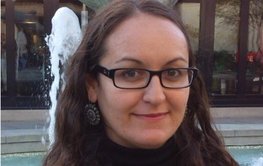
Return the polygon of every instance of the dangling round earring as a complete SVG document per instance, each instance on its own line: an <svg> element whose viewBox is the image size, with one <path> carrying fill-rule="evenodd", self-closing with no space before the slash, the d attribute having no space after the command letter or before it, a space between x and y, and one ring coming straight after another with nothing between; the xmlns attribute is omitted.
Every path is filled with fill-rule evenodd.
<svg viewBox="0 0 263 166"><path fill-rule="evenodd" d="M99 124L100 122L100 113L98 107L93 103L88 103L87 105L86 103L85 109L85 113L89 124L93 126L95 126Z"/></svg>

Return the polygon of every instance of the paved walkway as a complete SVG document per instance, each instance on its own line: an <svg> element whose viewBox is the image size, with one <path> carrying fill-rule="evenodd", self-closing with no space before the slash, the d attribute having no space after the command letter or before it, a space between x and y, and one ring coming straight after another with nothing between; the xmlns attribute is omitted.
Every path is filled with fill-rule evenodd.
<svg viewBox="0 0 263 166"><path fill-rule="evenodd" d="M10 130L27 129L40 129L47 128L48 124L44 121L39 121L41 120L36 121L36 120L34 121L7 121L1 122L1 128L2 126L1 130L3 131L4 130Z"/></svg>

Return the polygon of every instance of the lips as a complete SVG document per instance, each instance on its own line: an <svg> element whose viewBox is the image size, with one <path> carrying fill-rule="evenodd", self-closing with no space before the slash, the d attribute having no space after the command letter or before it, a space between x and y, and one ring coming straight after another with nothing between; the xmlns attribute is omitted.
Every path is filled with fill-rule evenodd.
<svg viewBox="0 0 263 166"><path fill-rule="evenodd" d="M164 117L169 114L167 113L169 112L164 112L166 113L154 113L144 114L140 114L134 113L133 115L139 118L152 119L159 119Z"/></svg>

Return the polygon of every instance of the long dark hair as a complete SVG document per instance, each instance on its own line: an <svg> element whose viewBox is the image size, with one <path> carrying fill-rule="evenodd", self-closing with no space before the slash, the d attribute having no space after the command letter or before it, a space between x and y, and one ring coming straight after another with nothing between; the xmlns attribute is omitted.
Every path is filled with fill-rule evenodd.
<svg viewBox="0 0 263 166"><path fill-rule="evenodd" d="M88 95L86 89L87 76L96 79L96 73L93 72L95 67L103 56L105 51L105 40L114 29L125 20L133 16L137 12L146 13L168 19L181 29L187 39L189 55L189 66L195 66L196 62L191 50L190 43L184 28L177 14L171 9L156 1L142 0L118 0L110 3L95 15L95 17L90 21L81 44L72 59L68 68L66 76L66 83L65 88L60 95L56 111L55 137L55 141L48 153L44 161L44 165L50 166L59 165L75 166L86 165L99 165L98 161L103 159L103 155L97 150L101 141L105 135L103 123L95 127L87 124L85 117L84 109L85 105L88 101ZM190 88L190 92L187 115L179 128L175 134L177 147L180 148L176 158L178 159L176 165L194 165L199 166L206 165L227 166L238 165L227 152L223 144L211 125L208 100L204 84L199 74Z"/></svg>

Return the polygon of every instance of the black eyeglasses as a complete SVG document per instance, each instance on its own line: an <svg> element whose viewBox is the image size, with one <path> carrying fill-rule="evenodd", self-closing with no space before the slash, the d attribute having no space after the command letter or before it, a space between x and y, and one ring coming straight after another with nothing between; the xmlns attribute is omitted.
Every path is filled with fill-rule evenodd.
<svg viewBox="0 0 263 166"><path fill-rule="evenodd" d="M144 88L148 86L153 76L156 75L159 77L161 84L164 88L177 89L189 87L192 83L198 72L198 69L193 67L189 68L170 68L158 71L153 71L145 69L135 68L120 68L112 69L110 70L106 68L99 65L95 66L95 71L101 73L106 76L112 79L115 87L123 89L140 89Z"/></svg>

